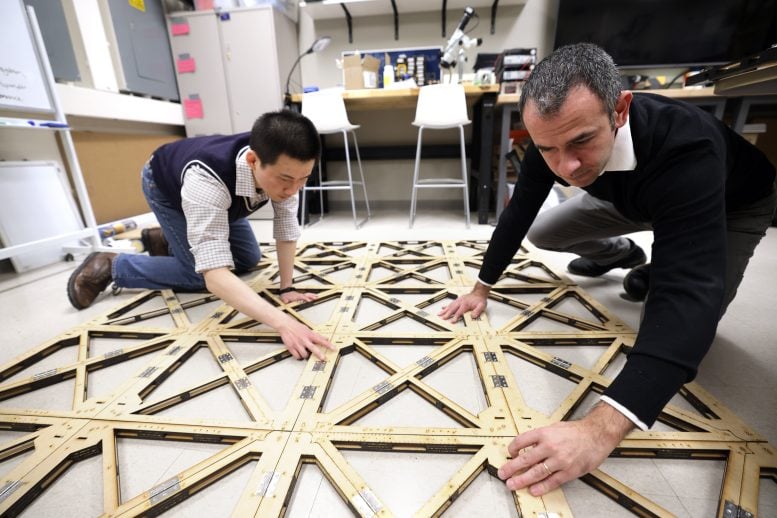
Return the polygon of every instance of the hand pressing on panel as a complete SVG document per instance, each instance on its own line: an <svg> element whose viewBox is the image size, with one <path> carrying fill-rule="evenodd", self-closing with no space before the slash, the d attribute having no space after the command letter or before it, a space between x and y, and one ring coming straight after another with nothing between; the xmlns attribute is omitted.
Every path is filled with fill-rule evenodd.
<svg viewBox="0 0 777 518"><path fill-rule="evenodd" d="M577 421L561 422L519 434L508 447L508 453L511 459L499 468L498 475L512 491L528 487L532 496L541 496L557 488L563 484L595 470L609 455L633 427L631 421L610 405L601 402L584 418Z"/></svg>
<svg viewBox="0 0 777 518"><path fill-rule="evenodd" d="M284 344L295 359L307 359L310 353L320 360L325 360L325 349L335 350L334 345L325 338L291 317L285 314L286 319L276 328Z"/></svg>
<svg viewBox="0 0 777 518"><path fill-rule="evenodd" d="M438 316L446 320L449 320L454 323L458 321L464 314L471 311L473 319L477 319L485 310L487 305L487 298L490 291L490 287L477 283L471 292L460 296L450 304L442 308Z"/></svg>
<svg viewBox="0 0 777 518"><path fill-rule="evenodd" d="M317 294L310 292L305 292L294 290L286 291L279 296L284 304L288 304L293 302L302 301L307 302L315 300L318 298Z"/></svg>

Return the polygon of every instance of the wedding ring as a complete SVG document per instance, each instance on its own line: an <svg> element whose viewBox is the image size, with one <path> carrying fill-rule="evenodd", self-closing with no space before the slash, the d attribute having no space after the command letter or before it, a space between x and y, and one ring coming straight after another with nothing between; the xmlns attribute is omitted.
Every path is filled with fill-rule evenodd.
<svg viewBox="0 0 777 518"><path fill-rule="evenodd" d="M548 467L544 461L542 462L541 463L542 467L544 468L547 473L547 475L548 477L552 475L553 473Z"/></svg>

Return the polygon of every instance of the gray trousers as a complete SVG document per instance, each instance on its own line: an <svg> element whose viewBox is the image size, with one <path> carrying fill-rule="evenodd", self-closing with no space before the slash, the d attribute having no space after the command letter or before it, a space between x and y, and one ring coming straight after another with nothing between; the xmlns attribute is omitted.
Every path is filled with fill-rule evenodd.
<svg viewBox="0 0 777 518"><path fill-rule="evenodd" d="M609 202L598 199L586 193L582 193L538 215L527 236L534 245L540 248L553 251L570 252L603 264L617 261L628 253L631 243L621 235L652 229L652 224L635 222L626 218ZM777 201L777 193L773 192L764 198L727 214L726 283L726 294L721 316L735 296L750 258L772 221Z"/></svg>

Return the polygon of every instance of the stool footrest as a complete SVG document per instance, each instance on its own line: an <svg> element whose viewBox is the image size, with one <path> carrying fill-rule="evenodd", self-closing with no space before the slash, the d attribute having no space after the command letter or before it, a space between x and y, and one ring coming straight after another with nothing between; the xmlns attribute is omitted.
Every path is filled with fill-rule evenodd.
<svg viewBox="0 0 777 518"><path fill-rule="evenodd" d="M324 181L320 185L312 186L306 186L305 188L310 191L337 190L351 190L351 185L346 181ZM361 182L353 182L353 184L361 184Z"/></svg>
<svg viewBox="0 0 777 518"><path fill-rule="evenodd" d="M418 183L414 184L414 188L433 188L431 187L440 188L462 188L466 186L461 180L455 181L442 181L438 179L433 180L420 180Z"/></svg>

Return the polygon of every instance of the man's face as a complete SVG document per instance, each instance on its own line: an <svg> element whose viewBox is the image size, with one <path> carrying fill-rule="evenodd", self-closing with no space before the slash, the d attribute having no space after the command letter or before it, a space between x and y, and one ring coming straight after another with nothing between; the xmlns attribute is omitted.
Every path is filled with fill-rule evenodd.
<svg viewBox="0 0 777 518"><path fill-rule="evenodd" d="M533 102L529 101L524 110L523 121L528 132L552 172L573 186L584 187L591 185L598 177L612 154L616 129L626 123L632 93L623 91L616 105L615 128L611 123L610 114L605 112L601 101L587 87L579 86L571 90L558 113L550 117L540 117Z"/></svg>
<svg viewBox="0 0 777 518"><path fill-rule="evenodd" d="M305 161L299 161L284 154L280 155L274 164L262 164L253 151L249 150L246 157L249 165L252 169L256 186L264 191L272 201L281 201L295 195L306 183L315 164L315 160Z"/></svg>

